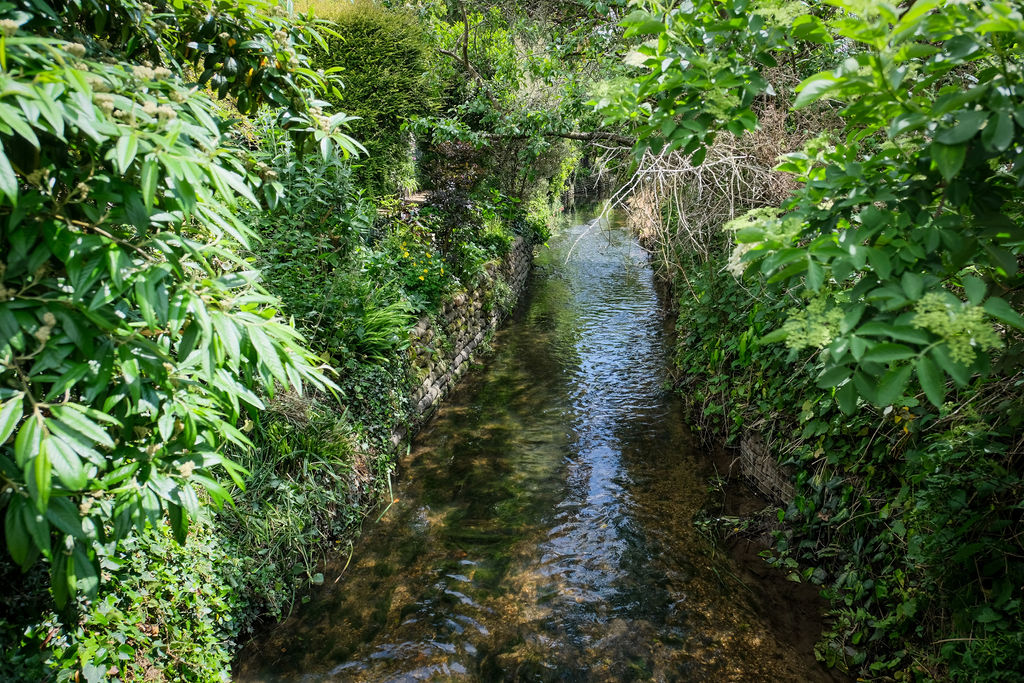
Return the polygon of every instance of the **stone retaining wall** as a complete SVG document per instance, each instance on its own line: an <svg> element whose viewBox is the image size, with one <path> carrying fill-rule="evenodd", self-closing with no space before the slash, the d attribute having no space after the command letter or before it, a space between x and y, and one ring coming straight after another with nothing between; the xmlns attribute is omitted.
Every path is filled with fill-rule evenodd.
<svg viewBox="0 0 1024 683"><path fill-rule="evenodd" d="M779 464L761 435L755 432L747 431L741 435L739 460L741 474L753 483L755 488L764 498L777 505L786 506L794 499L794 489L788 472Z"/></svg>
<svg viewBox="0 0 1024 683"><path fill-rule="evenodd" d="M428 315L420 319L411 333L411 367L416 379L410 398L408 420L414 431L425 422L443 399L469 368L474 351L501 323L507 312L501 309L498 292L503 282L512 292L504 291L506 303L513 307L524 289L532 264L534 247L521 237L517 237L508 256L499 264L489 264L474 286L444 302L433 321ZM397 448L408 435L403 429L392 434L392 442Z"/></svg>

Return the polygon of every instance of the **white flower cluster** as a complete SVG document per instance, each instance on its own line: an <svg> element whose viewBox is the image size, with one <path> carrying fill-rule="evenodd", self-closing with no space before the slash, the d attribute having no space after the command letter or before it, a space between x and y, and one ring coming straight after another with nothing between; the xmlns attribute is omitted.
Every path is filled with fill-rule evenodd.
<svg viewBox="0 0 1024 683"><path fill-rule="evenodd" d="M133 66L132 69L134 76L142 80L159 81L166 81L172 74L170 69L161 66L153 68L147 64Z"/></svg>
<svg viewBox="0 0 1024 683"><path fill-rule="evenodd" d="M46 312L43 316L43 324L32 334L40 344L45 344L51 337L53 328L55 327L57 322L55 317L51 312Z"/></svg>
<svg viewBox="0 0 1024 683"><path fill-rule="evenodd" d="M20 22L9 19L2 19L0 22L0 33L7 38L13 37L20 27Z"/></svg>
<svg viewBox="0 0 1024 683"><path fill-rule="evenodd" d="M741 279L748 264L742 262L743 256L757 245L750 243L741 243L736 245L732 251L725 267L726 270L737 279Z"/></svg>
<svg viewBox="0 0 1024 683"><path fill-rule="evenodd" d="M115 109L114 100L113 95L102 93L94 94L93 102L98 108L108 116L112 115Z"/></svg>
<svg viewBox="0 0 1024 683"><path fill-rule="evenodd" d="M160 121L169 121L177 118L177 112L171 107L164 105L159 105L155 102L151 101L146 101L143 106L143 112L150 116L158 117Z"/></svg>

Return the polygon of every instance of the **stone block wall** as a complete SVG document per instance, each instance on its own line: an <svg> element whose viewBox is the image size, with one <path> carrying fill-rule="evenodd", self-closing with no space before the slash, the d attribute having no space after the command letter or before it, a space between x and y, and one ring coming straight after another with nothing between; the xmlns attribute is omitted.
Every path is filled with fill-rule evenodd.
<svg viewBox="0 0 1024 683"><path fill-rule="evenodd" d="M505 289L506 303L513 307L523 291L532 265L534 247L521 237L516 237L510 252L501 263L488 264L476 283L466 291L460 292L444 302L433 320L428 315L420 319L411 333L411 370L415 378L414 387L410 396L408 421L414 431L425 422L468 369L475 350L499 326L506 314L499 304L496 289L502 288L501 282L511 290L511 297ZM403 429L392 434L392 442L396 448L409 436Z"/></svg>

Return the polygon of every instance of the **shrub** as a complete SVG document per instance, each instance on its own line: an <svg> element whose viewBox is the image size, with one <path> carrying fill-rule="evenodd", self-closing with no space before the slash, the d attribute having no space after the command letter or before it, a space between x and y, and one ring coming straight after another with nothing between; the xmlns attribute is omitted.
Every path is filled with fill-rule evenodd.
<svg viewBox="0 0 1024 683"><path fill-rule="evenodd" d="M430 57L428 40L415 15L406 10L384 8L368 0L358 0L332 8L328 15L337 34L327 37L326 46L315 50L312 55L314 65L323 70L342 69L345 88L329 99L359 118L351 124L353 132L367 148L369 155L355 171L360 183L374 196L393 194L401 184L408 184L409 179L399 177L399 172L407 173L411 139L400 128L409 117L431 113L436 105L435 89L430 80Z"/></svg>
<svg viewBox="0 0 1024 683"><path fill-rule="evenodd" d="M160 19L148 4L127 0L110 3L31 3L31 14L3 5L4 34L0 44L3 117L0 132L0 445L5 544L15 562L27 569L42 555L50 565L54 598L61 605L80 590L94 596L100 583L100 559L131 532L169 519L180 542L205 499L223 504L226 490L215 478L220 469L239 482L242 474L223 452L227 442L244 449L248 440L234 425L245 411L263 406L253 389L325 384L297 333L276 314L275 304L232 250L253 236L237 216L240 205L257 204L256 192L277 190L249 171L254 160L230 139L207 91L193 87L177 69L179 64L205 65L198 79L221 96L234 95L243 113L266 101L277 103L300 150L305 140L320 141L323 154L357 149L352 139L332 131L333 122L311 108L308 85L324 87L323 79L307 72L300 48L317 38L308 24L264 0L219 1L209 15L191 3L159 3Z"/></svg>
<svg viewBox="0 0 1024 683"><path fill-rule="evenodd" d="M23 633L15 651L6 652L2 672L6 680L103 681L117 679L124 681L227 681L236 636L245 613L240 613L239 586L248 579L240 559L206 519L197 519L184 545L174 540L172 528L163 524L124 540L116 553L104 559L105 580L95 599L78 598L74 616L56 614L46 605L37 605L33 612L13 615ZM31 653L31 666L18 670L18 658Z"/></svg>

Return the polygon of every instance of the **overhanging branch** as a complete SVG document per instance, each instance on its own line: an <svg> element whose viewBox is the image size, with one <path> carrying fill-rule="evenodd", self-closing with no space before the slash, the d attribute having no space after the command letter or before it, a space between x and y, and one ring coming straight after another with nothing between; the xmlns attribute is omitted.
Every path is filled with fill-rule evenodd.
<svg viewBox="0 0 1024 683"><path fill-rule="evenodd" d="M601 141L615 142L623 146L633 147L636 141L630 137L607 131L552 132L539 133L544 137L554 137L588 142ZM481 132L482 136L489 139L502 139L511 140L526 139L532 136L525 134L508 134Z"/></svg>

